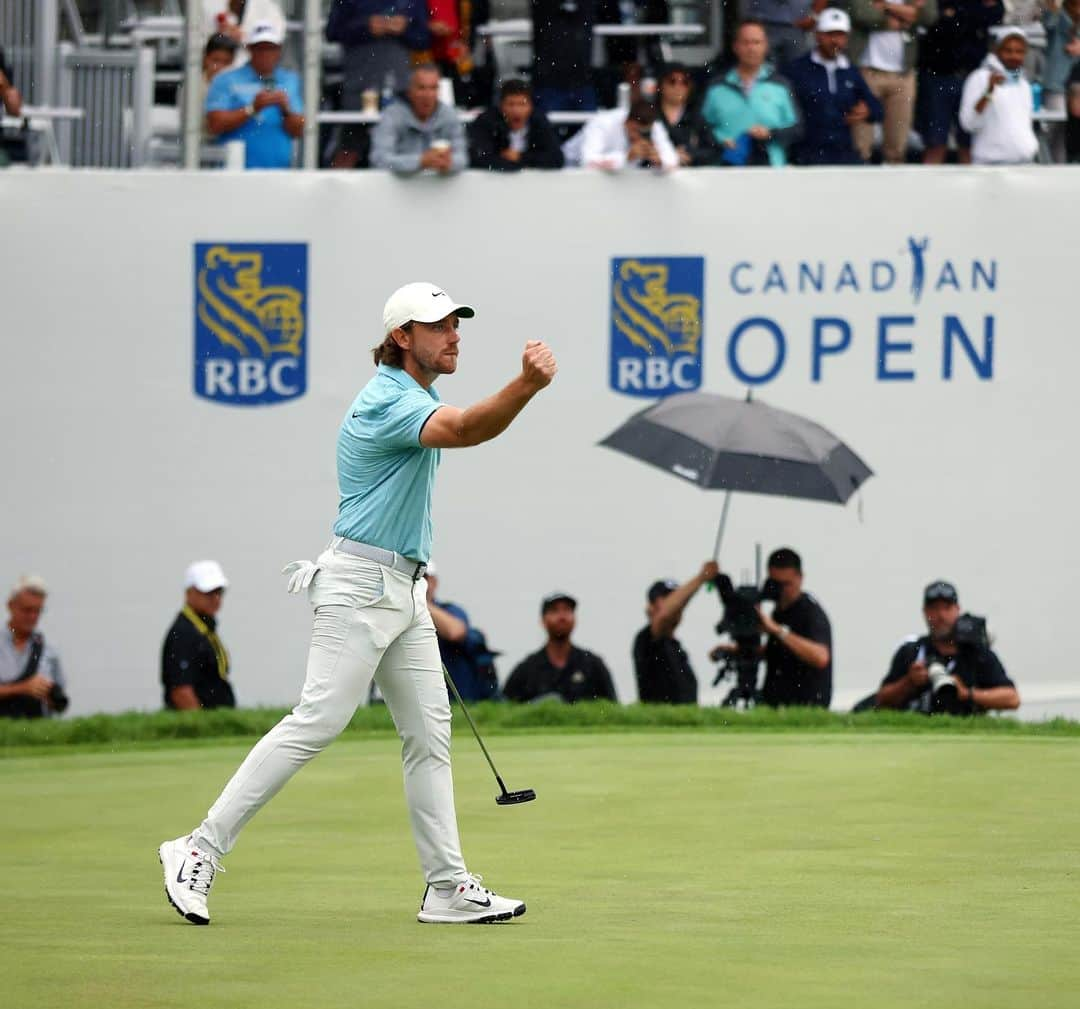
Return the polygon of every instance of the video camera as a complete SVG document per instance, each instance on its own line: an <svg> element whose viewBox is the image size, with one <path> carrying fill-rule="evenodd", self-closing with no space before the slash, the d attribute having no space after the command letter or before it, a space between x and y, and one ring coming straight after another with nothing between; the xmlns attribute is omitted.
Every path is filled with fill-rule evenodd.
<svg viewBox="0 0 1080 1009"><path fill-rule="evenodd" d="M720 659L713 687L729 676L734 676L735 684L722 703L730 707L752 707L756 701L762 627L756 608L764 601L778 602L780 595L780 585L772 579L766 579L760 590L754 583L735 587L726 575L721 574L715 581L723 608L723 616L716 626L716 634L728 634L736 644L734 651Z"/></svg>

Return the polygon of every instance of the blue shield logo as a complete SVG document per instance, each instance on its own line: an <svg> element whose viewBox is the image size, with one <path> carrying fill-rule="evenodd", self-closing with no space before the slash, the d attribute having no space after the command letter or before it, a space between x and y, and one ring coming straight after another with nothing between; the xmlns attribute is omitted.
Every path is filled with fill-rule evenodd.
<svg viewBox="0 0 1080 1009"><path fill-rule="evenodd" d="M274 244L196 243L194 253L195 318L194 387L196 395L222 403L237 405L267 405L295 399L306 391L307 297L307 244Z"/></svg>
<svg viewBox="0 0 1080 1009"><path fill-rule="evenodd" d="M639 397L659 397L698 389L701 384L704 281L704 257L637 257L613 259L611 277L611 328L610 387L618 392Z"/></svg>

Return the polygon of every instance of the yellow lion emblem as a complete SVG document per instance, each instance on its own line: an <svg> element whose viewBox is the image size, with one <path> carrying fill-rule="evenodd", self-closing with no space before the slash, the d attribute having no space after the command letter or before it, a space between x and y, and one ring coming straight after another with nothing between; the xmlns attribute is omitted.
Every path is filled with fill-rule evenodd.
<svg viewBox="0 0 1080 1009"><path fill-rule="evenodd" d="M233 252L221 244L208 248L197 278L198 297L197 308L199 319L224 344L247 356L270 357L274 354L287 353L299 357L304 330L300 290L287 286L262 286L263 254L252 251Z"/></svg>
<svg viewBox="0 0 1080 1009"><path fill-rule="evenodd" d="M696 356L701 336L701 300L693 295L668 292L669 269L666 265L645 263L635 260L625 260L620 264L613 289L613 321L616 328L633 344L652 354L662 350L669 356L682 351Z"/></svg>

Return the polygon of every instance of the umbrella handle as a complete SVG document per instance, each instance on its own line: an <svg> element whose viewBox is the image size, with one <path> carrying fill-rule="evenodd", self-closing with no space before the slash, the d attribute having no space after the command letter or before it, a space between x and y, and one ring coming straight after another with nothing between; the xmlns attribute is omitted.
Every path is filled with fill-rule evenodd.
<svg viewBox="0 0 1080 1009"><path fill-rule="evenodd" d="M713 553L713 559L719 562L720 550L726 525L732 494L732 491L728 490L725 495Z"/></svg>

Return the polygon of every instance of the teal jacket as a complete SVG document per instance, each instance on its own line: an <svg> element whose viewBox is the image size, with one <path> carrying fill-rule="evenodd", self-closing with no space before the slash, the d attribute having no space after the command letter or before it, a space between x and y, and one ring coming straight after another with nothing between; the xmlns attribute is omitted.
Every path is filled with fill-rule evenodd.
<svg viewBox="0 0 1080 1009"><path fill-rule="evenodd" d="M745 134L753 125L762 125L770 131L771 137L766 146L770 163L773 167L787 165L786 148L801 136L801 124L796 105L786 84L782 79L774 75L771 66L767 64L762 67L748 96L744 93L737 71L733 68L708 90L702 110L703 115L721 144Z"/></svg>

